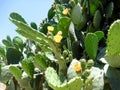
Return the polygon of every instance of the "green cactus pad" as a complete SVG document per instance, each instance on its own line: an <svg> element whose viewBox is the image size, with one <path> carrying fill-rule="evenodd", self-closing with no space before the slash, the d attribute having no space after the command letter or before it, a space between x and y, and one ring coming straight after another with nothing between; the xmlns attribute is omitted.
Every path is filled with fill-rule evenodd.
<svg viewBox="0 0 120 90"><path fill-rule="evenodd" d="M75 5L72 11L71 16L72 22L77 26L75 27L79 30L83 28L86 22L86 19L82 12L82 9L80 4L78 3L79 4Z"/></svg>
<svg viewBox="0 0 120 90"><path fill-rule="evenodd" d="M5 83L9 80L10 80L13 75L11 73L9 69L10 65L5 65L7 66L1 67L0 76L0 81Z"/></svg>
<svg viewBox="0 0 120 90"><path fill-rule="evenodd" d="M116 68L120 68L120 55L117 55L113 56L105 56L105 60L109 63L109 65Z"/></svg>
<svg viewBox="0 0 120 90"><path fill-rule="evenodd" d="M12 76L16 76L14 77L19 80L19 78L20 80L22 76L22 72L18 67L14 66L10 66L9 68L10 72L14 75Z"/></svg>
<svg viewBox="0 0 120 90"><path fill-rule="evenodd" d="M13 38L13 42L15 46L16 44L16 47L20 48L21 51L23 51L24 43L22 39L19 37L17 36Z"/></svg>
<svg viewBox="0 0 120 90"><path fill-rule="evenodd" d="M119 34L120 30L120 20L116 20L110 27L108 31L107 44L106 53L106 57L105 57L108 63L113 67L120 67L120 63L119 65L120 61L120 37L119 39L120 33Z"/></svg>
<svg viewBox="0 0 120 90"><path fill-rule="evenodd" d="M25 59L21 62L23 70L27 73L30 78L33 78L34 70L34 65L31 59Z"/></svg>
<svg viewBox="0 0 120 90"><path fill-rule="evenodd" d="M27 24L27 23L22 16L15 12L11 13L10 16L11 18L21 22L25 24Z"/></svg>
<svg viewBox="0 0 120 90"><path fill-rule="evenodd" d="M93 24L95 28L99 28L101 21L101 14L99 10L97 10L94 15L93 22Z"/></svg>
<svg viewBox="0 0 120 90"><path fill-rule="evenodd" d="M27 90L36 90L32 88L31 78L28 77L30 76L27 76L25 72L23 72L22 77L22 78L18 80L18 82L21 87L26 89Z"/></svg>
<svg viewBox="0 0 120 90"><path fill-rule="evenodd" d="M35 22L31 22L30 25L32 28L37 30L37 24Z"/></svg>
<svg viewBox="0 0 120 90"><path fill-rule="evenodd" d="M4 47L0 46L0 57L5 57L5 51Z"/></svg>
<svg viewBox="0 0 120 90"><path fill-rule="evenodd" d="M94 59L95 59L97 53L98 43L98 38L96 34L92 33L88 33L85 39L85 48L87 55L88 53L89 58Z"/></svg>
<svg viewBox="0 0 120 90"><path fill-rule="evenodd" d="M80 77L76 77L72 79L68 82L64 84L65 83L62 84L60 89L55 89L58 90L81 90L81 89L83 85L83 81Z"/></svg>
<svg viewBox="0 0 120 90"><path fill-rule="evenodd" d="M91 0L90 3L90 14L93 16L95 12L99 6L99 0Z"/></svg>
<svg viewBox="0 0 120 90"><path fill-rule="evenodd" d="M106 56L119 55L120 53L120 32L119 34L120 30L120 20L116 20L110 27L108 31L107 44L107 49Z"/></svg>
<svg viewBox="0 0 120 90"><path fill-rule="evenodd" d="M112 2L111 1L108 5L105 13L106 13L106 17L107 19L110 18L113 12L114 7L114 3Z"/></svg>
<svg viewBox="0 0 120 90"><path fill-rule="evenodd" d="M22 55L23 56L21 52L13 47L11 47L7 49L6 55L8 64L18 64L21 59Z"/></svg>
<svg viewBox="0 0 120 90"><path fill-rule="evenodd" d="M71 17L74 24L79 24L81 20L82 15L82 11L81 8L80 10L81 6L82 5L78 4L73 8Z"/></svg>
<svg viewBox="0 0 120 90"><path fill-rule="evenodd" d="M37 54L35 57L35 64L37 64L39 68L44 70L45 68L46 70L47 64L46 62L43 54Z"/></svg>
<svg viewBox="0 0 120 90"><path fill-rule="evenodd" d="M99 42L104 36L104 33L101 31L96 31L95 34L97 35L98 39Z"/></svg>
<svg viewBox="0 0 120 90"><path fill-rule="evenodd" d="M52 89L58 88L56 87L61 85L61 82L59 76L58 76L56 71L51 67L48 67L45 72L45 76L48 83L50 87L54 88Z"/></svg>
<svg viewBox="0 0 120 90"><path fill-rule="evenodd" d="M81 89L83 84L83 80L79 77L76 77L67 82L62 83L60 80L60 79L56 72L52 67L48 67L46 71L45 72L45 76L49 86L53 89L56 90L80 90Z"/></svg>

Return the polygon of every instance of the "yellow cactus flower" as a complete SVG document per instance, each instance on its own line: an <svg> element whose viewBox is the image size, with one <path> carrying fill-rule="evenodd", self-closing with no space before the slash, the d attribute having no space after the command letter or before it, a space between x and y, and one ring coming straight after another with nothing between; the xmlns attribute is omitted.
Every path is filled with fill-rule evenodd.
<svg viewBox="0 0 120 90"><path fill-rule="evenodd" d="M65 15L68 15L69 13L69 11L67 7L66 9L64 9L62 13Z"/></svg>
<svg viewBox="0 0 120 90"><path fill-rule="evenodd" d="M49 32L50 32L54 31L54 27L52 26L48 26L47 28Z"/></svg>
<svg viewBox="0 0 120 90"><path fill-rule="evenodd" d="M57 43L61 43L62 37L63 39L62 35L62 31L59 31L54 37L54 41Z"/></svg>
<svg viewBox="0 0 120 90"><path fill-rule="evenodd" d="M77 62L74 64L74 68L76 72L80 72L82 69L81 64Z"/></svg>

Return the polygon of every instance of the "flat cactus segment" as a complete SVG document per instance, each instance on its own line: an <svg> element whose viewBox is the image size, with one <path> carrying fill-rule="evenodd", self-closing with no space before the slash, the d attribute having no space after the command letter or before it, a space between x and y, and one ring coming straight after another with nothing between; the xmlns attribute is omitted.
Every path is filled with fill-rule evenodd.
<svg viewBox="0 0 120 90"><path fill-rule="evenodd" d="M110 18L113 12L114 7L114 3L112 2L110 2L107 7L106 12L105 12L107 20L109 18Z"/></svg>
<svg viewBox="0 0 120 90"><path fill-rule="evenodd" d="M53 89L56 90L80 90L81 89L83 85L83 81L80 77L76 77L72 79L67 82L62 83L60 80L60 79L56 72L52 67L48 67L45 72L45 76L49 86Z"/></svg>
<svg viewBox="0 0 120 90"><path fill-rule="evenodd" d="M71 15L72 22L77 26L75 27L79 30L81 30L83 28L86 22L86 19L82 12L82 9L80 4L78 2L77 6L76 4L72 10Z"/></svg>
<svg viewBox="0 0 120 90"><path fill-rule="evenodd" d="M93 24L95 28L99 28L101 21L101 14L99 10L97 10L94 15L93 22Z"/></svg>
<svg viewBox="0 0 120 90"><path fill-rule="evenodd" d="M97 35L98 39L99 42L104 36L104 33L101 31L96 31L95 34Z"/></svg>
<svg viewBox="0 0 120 90"><path fill-rule="evenodd" d="M6 55L8 63L9 64L18 64L18 63L21 59L22 55L23 56L21 52L13 47L11 47L7 49Z"/></svg>
<svg viewBox="0 0 120 90"><path fill-rule="evenodd" d="M108 31L107 44L106 53L106 57L105 55L106 60L109 64L109 65L113 67L120 68L120 63L119 65L120 61L120 36L119 38L120 34L119 31L120 33L120 20L116 20L110 27L110 29Z"/></svg>
<svg viewBox="0 0 120 90"><path fill-rule="evenodd" d="M86 52L91 59L95 59L96 57L98 45L98 38L96 34L92 33L88 33L85 39L85 48Z"/></svg>
<svg viewBox="0 0 120 90"><path fill-rule="evenodd" d="M71 17L74 24L79 24L81 21L82 13L81 6L82 5L78 4L73 8L72 12Z"/></svg>
<svg viewBox="0 0 120 90"><path fill-rule="evenodd" d="M5 83L9 80L11 80L9 79L13 76L12 75L9 69L10 65L5 65L7 66L1 67L0 76L0 81L4 83Z"/></svg>
<svg viewBox="0 0 120 90"><path fill-rule="evenodd" d="M22 75L22 72L18 67L14 66L10 66L9 69L10 71L13 75L13 77L14 75L17 80L21 79Z"/></svg>
<svg viewBox="0 0 120 90"><path fill-rule="evenodd" d="M120 68L120 55L116 55L112 56L106 56L105 59L109 64L111 66L116 68Z"/></svg>
<svg viewBox="0 0 120 90"><path fill-rule="evenodd" d="M27 23L22 16L17 13L13 12L10 14L10 18L14 19L21 22L25 24L27 24Z"/></svg>
<svg viewBox="0 0 120 90"><path fill-rule="evenodd" d="M31 59L25 59L21 62L23 70L27 73L30 78L33 78L34 72L34 65Z"/></svg>
<svg viewBox="0 0 120 90"><path fill-rule="evenodd" d="M120 20L116 20L110 27L108 31L108 33L107 37L108 35L107 40L107 48L106 51L107 49L106 56L116 55L119 55L120 53L120 32L119 34L120 30Z"/></svg>
<svg viewBox="0 0 120 90"><path fill-rule="evenodd" d="M70 80L70 81L65 84L63 84L61 85L61 89L58 90L81 90L81 89L83 85L83 81L80 77L76 77Z"/></svg>
<svg viewBox="0 0 120 90"><path fill-rule="evenodd" d="M45 72L45 76L48 83L50 87L53 87L51 88L55 89L61 85L61 82L59 76L58 76L56 71L51 67L48 67Z"/></svg>
<svg viewBox="0 0 120 90"><path fill-rule="evenodd" d="M0 56L5 57L5 51L4 47L0 46Z"/></svg>

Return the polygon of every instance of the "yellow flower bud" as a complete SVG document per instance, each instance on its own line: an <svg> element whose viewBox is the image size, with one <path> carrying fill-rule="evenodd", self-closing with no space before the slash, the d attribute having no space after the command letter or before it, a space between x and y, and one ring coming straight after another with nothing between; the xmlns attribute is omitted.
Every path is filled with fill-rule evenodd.
<svg viewBox="0 0 120 90"><path fill-rule="evenodd" d="M62 31L58 31L57 35L62 35Z"/></svg>
<svg viewBox="0 0 120 90"><path fill-rule="evenodd" d="M76 72L80 72L82 69L81 64L77 62L74 64L74 68Z"/></svg>
<svg viewBox="0 0 120 90"><path fill-rule="evenodd" d="M69 13L69 11L67 7L66 9L64 9L62 13L65 15L68 15Z"/></svg>
<svg viewBox="0 0 120 90"><path fill-rule="evenodd" d="M47 28L49 32L50 32L54 31L54 27L52 26L48 26Z"/></svg>

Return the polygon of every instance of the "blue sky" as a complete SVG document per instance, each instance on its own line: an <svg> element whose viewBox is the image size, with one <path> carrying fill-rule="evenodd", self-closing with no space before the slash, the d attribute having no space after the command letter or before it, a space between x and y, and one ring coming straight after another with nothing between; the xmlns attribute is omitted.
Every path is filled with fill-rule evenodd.
<svg viewBox="0 0 120 90"><path fill-rule="evenodd" d="M19 35L15 32L16 26L12 23L10 22L8 18L10 13L12 12L16 12L22 15L28 23L32 22L33 21L37 23L39 25L40 22L46 17L47 17L47 13L54 1L55 0L0 0L0 42L1 44L1 40L6 38L7 35L10 35L13 39L13 37Z"/></svg>

